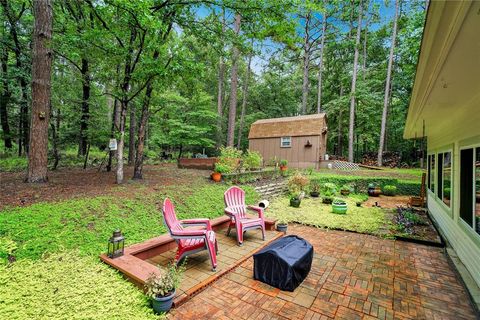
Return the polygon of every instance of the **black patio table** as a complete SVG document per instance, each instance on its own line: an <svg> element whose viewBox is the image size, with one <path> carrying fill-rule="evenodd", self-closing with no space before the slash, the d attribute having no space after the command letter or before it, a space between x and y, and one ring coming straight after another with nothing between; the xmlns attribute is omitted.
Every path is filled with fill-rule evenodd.
<svg viewBox="0 0 480 320"><path fill-rule="evenodd" d="M279 239L273 242L269 245L253 255L254 261L254 279L258 280L277 288L287 291L294 291L307 276L311 268L314 251L312 245L306 240L295 235L290 235Z"/></svg>

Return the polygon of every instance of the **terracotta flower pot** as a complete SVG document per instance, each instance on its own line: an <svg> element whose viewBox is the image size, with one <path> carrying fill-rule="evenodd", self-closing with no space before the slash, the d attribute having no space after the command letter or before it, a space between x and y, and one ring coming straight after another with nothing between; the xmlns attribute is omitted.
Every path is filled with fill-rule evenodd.
<svg viewBox="0 0 480 320"><path fill-rule="evenodd" d="M222 177L221 173L215 172L214 171L211 175L212 180L216 182L220 182L221 181L221 177Z"/></svg>
<svg viewBox="0 0 480 320"><path fill-rule="evenodd" d="M281 164L280 169L282 171L286 171L287 170L287 166L282 166Z"/></svg>

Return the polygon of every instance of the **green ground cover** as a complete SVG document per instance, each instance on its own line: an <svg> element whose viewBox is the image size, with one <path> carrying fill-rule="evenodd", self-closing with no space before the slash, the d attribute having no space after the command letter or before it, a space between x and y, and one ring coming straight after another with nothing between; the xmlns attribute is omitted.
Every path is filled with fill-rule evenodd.
<svg viewBox="0 0 480 320"><path fill-rule="evenodd" d="M0 212L0 305L0 319L23 319L34 318L31 314L40 315L41 318L64 319L108 318L125 319L144 319L155 318L143 294L113 270L99 261L98 255L105 251L107 240L115 228L120 228L125 236L127 245L140 242L166 232L159 209L166 195L173 199L179 219L201 217L215 218L224 214L223 194L228 187L224 184L213 184L202 179L193 181L189 186L170 186L163 188L157 193L145 194L141 187L136 195L128 199L109 196L68 200L54 203L38 203L31 206L8 208ZM246 186L247 202L252 203L256 200L256 195L252 187ZM16 259L15 263L8 263L8 257Z"/></svg>
<svg viewBox="0 0 480 320"><path fill-rule="evenodd" d="M388 228L389 222L383 210L378 208L357 207L355 202L364 200L363 196L354 195L347 197L338 197L346 201L348 208L347 214L336 214L332 212L331 205L323 204L321 198L307 198L303 199L299 208L294 208L289 205L289 197L278 197L271 202L270 206L266 212L267 216L274 218L281 217L289 221L326 228L345 230L378 235L383 235Z"/></svg>

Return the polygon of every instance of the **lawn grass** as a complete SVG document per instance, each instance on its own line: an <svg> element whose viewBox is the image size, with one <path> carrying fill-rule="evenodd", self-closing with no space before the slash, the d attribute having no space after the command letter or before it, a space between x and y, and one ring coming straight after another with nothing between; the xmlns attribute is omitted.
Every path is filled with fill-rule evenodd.
<svg viewBox="0 0 480 320"><path fill-rule="evenodd" d="M229 186L225 184L215 184L203 179L193 179L190 185L174 185L161 188L155 193L146 193L145 188L139 188L137 193L128 198L111 196L104 196L69 200L52 203L39 203L26 207L8 208L0 212L0 295L0 319L24 319L39 318L66 319L149 319L155 318L142 292L135 288L114 270L99 261L98 255L105 251L108 238L114 229L120 228L126 237L126 245L140 242L166 232L160 210L164 198L168 196L174 202L179 219L202 217L214 218L224 214L223 194ZM257 196L252 187L243 186L248 203L253 203ZM12 263L7 262L9 257L17 260Z"/></svg>
<svg viewBox="0 0 480 320"><path fill-rule="evenodd" d="M307 198L303 199L299 208L294 208L289 206L289 197L278 197L271 202L270 207L266 211L266 215L275 218L280 216L290 221L325 228L345 230L378 235L384 235L384 231L389 223L382 209L376 208L357 207L355 202L363 200L359 197L354 196L352 197L343 197L348 206L348 210L346 214L336 214L332 212L331 205L323 204L321 198Z"/></svg>

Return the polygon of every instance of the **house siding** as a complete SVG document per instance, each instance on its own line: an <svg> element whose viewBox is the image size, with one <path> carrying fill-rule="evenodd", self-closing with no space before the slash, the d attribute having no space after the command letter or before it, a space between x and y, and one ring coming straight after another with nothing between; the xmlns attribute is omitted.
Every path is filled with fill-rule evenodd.
<svg viewBox="0 0 480 320"><path fill-rule="evenodd" d="M260 153L266 163L267 162L275 157L278 159L286 159L289 163L289 167L298 168L319 167L319 161L324 158L325 150L325 139L318 135L316 136L303 136L291 137L291 147L287 148L282 148L280 145L280 137L270 138L249 139L249 149ZM304 147L309 140L312 145L310 148ZM326 138L326 134L322 136Z"/></svg>
<svg viewBox="0 0 480 320"><path fill-rule="evenodd" d="M435 184L435 189L427 192L427 202L429 211L439 227L441 232L472 276L480 287L480 236L460 218L460 149L467 147L473 147L480 146L480 136L472 136L468 137L468 128L463 127L458 130L456 137L460 140L452 141L443 140L443 146L439 145L437 137L428 137L428 154L434 154L435 156L439 153L451 151L453 162L452 183L453 187L451 199L451 208L448 208L437 195L438 181L436 177ZM470 134L479 132L474 126L470 127ZM435 168L438 169L438 163Z"/></svg>

